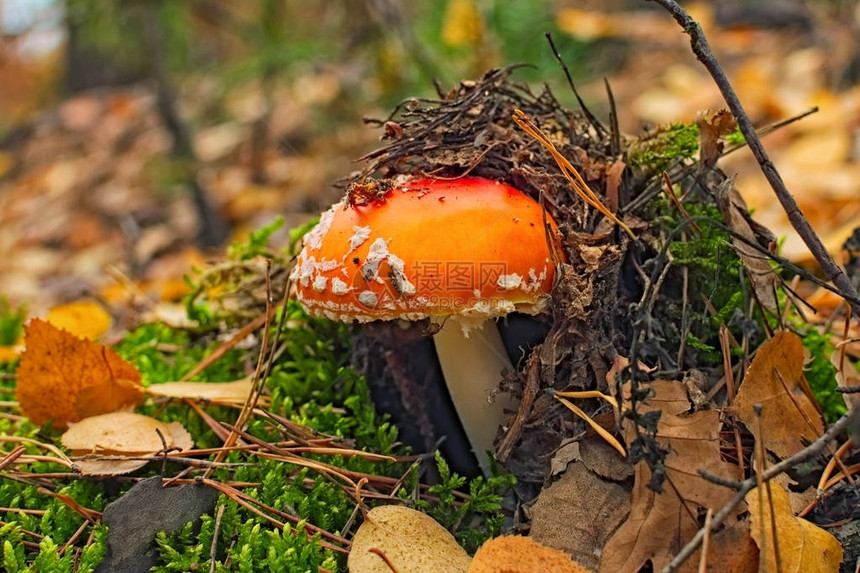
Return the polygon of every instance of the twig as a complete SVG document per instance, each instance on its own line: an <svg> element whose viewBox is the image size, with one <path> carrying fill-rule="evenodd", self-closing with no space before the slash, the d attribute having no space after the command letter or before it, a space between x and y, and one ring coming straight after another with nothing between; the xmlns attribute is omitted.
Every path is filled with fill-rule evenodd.
<svg viewBox="0 0 860 573"><path fill-rule="evenodd" d="M226 504L221 504L218 508L215 519L212 541L210 548L210 573L215 573L216 567L217 543L219 536L219 532L222 521L224 511L226 507Z"/></svg>
<svg viewBox="0 0 860 573"><path fill-rule="evenodd" d="M719 510L712 518L710 529L713 533L732 512L736 506L744 500L745 496L761 482L765 482L806 460L820 453L831 439L852 423L852 417L858 414L854 413L844 415L827 430L822 436L800 451L763 471L744 480L741 487L734 497ZM702 542L705 535L705 529L701 528L696 534L682 549L669 564L664 567L663 573L670 573L677 570L698 548Z"/></svg>
<svg viewBox="0 0 860 573"><path fill-rule="evenodd" d="M602 135L606 133L606 129L598 119L592 114L579 94L572 79L571 74L568 67L561 56L555 44L550 32L546 32L545 36L556 59L556 60L563 70L569 86L575 97L581 109L590 123L598 133L598 135Z"/></svg>
<svg viewBox="0 0 860 573"><path fill-rule="evenodd" d="M844 272L836 263L801 211L766 152L752 124L730 82L715 57L700 25L682 8L673 0L646 0L658 4L668 11L690 37L692 51L709 72L722 94L737 123L740 130L793 227L804 242L828 279L841 290L849 301L855 314L860 315L860 304L856 303L857 292L850 280Z"/></svg>

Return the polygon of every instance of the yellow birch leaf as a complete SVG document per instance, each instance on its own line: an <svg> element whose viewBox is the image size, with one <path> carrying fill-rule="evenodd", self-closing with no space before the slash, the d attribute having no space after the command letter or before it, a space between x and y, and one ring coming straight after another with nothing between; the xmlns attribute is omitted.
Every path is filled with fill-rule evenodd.
<svg viewBox="0 0 860 573"><path fill-rule="evenodd" d="M446 9L442 31L442 41L447 45L456 47L474 45L478 44L484 36L483 21L474 0L449 0Z"/></svg>
<svg viewBox="0 0 860 573"><path fill-rule="evenodd" d="M97 303L90 301L77 301L56 306L49 311L45 320L57 328L65 330L74 335L92 340L99 338L110 328L112 321L111 316Z"/></svg>
<svg viewBox="0 0 860 573"><path fill-rule="evenodd" d="M826 573L838 571L843 558L843 550L839 542L829 533L806 520L795 517L791 509L789 497L783 488L774 481L766 486L761 486L747 494L746 499L751 516L751 535L758 546L765 571L780 571L784 573ZM762 489L765 495L759 494Z"/></svg>
<svg viewBox="0 0 860 573"><path fill-rule="evenodd" d="M33 319L25 327L25 348L17 373L16 396L23 414L39 425L53 419L54 428L62 428L87 416L115 411L123 408L140 404L143 398L141 375L134 365L124 360L113 350L95 342L79 338L40 319Z"/></svg>

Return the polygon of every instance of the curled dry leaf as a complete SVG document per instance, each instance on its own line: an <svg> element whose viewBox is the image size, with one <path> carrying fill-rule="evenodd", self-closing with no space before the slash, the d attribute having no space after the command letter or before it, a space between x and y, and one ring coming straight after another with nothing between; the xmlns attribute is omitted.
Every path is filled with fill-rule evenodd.
<svg viewBox="0 0 860 573"><path fill-rule="evenodd" d="M468 571L471 559L448 531L430 517L416 510L402 506L388 505L375 508L368 512L366 519L355 534L348 560L349 573L422 573L430 571L437 573L464 573Z"/></svg>
<svg viewBox="0 0 860 573"><path fill-rule="evenodd" d="M775 294L779 279L772 268L768 257L760 252L752 246L759 243L759 236L765 231L753 221L744 201L739 192L734 186L734 178L730 178L715 188L714 194L726 225L730 228L734 235L732 239L732 246L741 260L759 303L767 309L777 309L777 303Z"/></svg>
<svg viewBox="0 0 860 573"><path fill-rule="evenodd" d="M150 395L172 398L185 398L194 400L227 401L244 401L250 393L252 386L251 380L243 379L238 381L223 383L199 382L169 382L151 385L147 390Z"/></svg>
<svg viewBox="0 0 860 573"><path fill-rule="evenodd" d="M804 349L801 341L795 334L783 331L775 334L773 338L761 346L740 386L734 405L738 416L755 436L757 442L783 459L792 455L820 436L824 430L823 419L807 382L803 375ZM755 413L755 404L760 404L762 408L760 420Z"/></svg>
<svg viewBox="0 0 860 573"><path fill-rule="evenodd" d="M588 573L588 570L572 560L570 556L563 552L543 545L528 537L513 535L507 535L488 540L477 551L467 573Z"/></svg>
<svg viewBox="0 0 860 573"><path fill-rule="evenodd" d="M72 425L61 437L61 444L71 450L72 457L77 457L75 463L84 475L113 475L127 473L146 464L148 460L128 459L121 457L148 456L168 448L174 447L184 450L193 448L193 441L189 433L177 422L165 423L150 417L126 412L114 412L106 414L90 417ZM94 455L87 460L87 455Z"/></svg>
<svg viewBox="0 0 860 573"><path fill-rule="evenodd" d="M709 167L715 166L723 151L724 143L723 138L735 130L737 124L731 113L725 108L712 114L701 112L697 115L696 121L700 134L699 142L700 152L700 161Z"/></svg>
<svg viewBox="0 0 860 573"><path fill-rule="evenodd" d="M33 319L25 328L25 349L18 370L16 396L22 411L33 423L41 425L52 419L55 428L66 428L68 424L89 416L110 412L140 404L143 399L141 376L135 366L124 360L111 349L100 344L79 338L39 319Z"/></svg>
<svg viewBox="0 0 860 573"><path fill-rule="evenodd" d="M784 573L799 573L839 571L839 565L843 559L843 550L836 538L824 530L805 520L794 516L787 493L777 484L772 482L764 486L760 486L747 494L746 499L751 516L750 532L761 552L762 570L769 571L780 571Z"/></svg>

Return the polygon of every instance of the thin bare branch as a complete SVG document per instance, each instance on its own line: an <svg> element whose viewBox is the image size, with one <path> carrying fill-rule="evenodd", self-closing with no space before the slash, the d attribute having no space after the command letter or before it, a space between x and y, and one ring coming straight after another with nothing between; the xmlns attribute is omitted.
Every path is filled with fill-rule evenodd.
<svg viewBox="0 0 860 573"><path fill-rule="evenodd" d="M715 532L727 517L732 514L735 507L744 500L745 496L760 483L765 482L810 458L816 456L827 447L828 443L851 424L857 413L844 415L836 422L820 437L804 449L761 472L754 475L741 482L741 486L735 496L714 515L710 525L710 531ZM702 543L706 533L705 528L701 528L696 534L664 569L662 573L671 573L679 568L688 558L692 556Z"/></svg>

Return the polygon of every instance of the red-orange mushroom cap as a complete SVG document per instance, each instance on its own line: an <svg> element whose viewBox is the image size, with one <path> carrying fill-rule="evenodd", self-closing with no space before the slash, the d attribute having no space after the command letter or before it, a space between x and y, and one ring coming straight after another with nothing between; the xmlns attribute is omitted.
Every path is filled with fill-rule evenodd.
<svg viewBox="0 0 860 573"><path fill-rule="evenodd" d="M438 317L458 315L481 321L518 311L534 315L544 309L554 279L554 264L549 240L558 242L557 226L537 202L509 185L475 177L464 177L456 180L408 179L375 194L344 199L322 214L319 224L307 233L292 276L299 300L309 313L347 322Z"/></svg>

